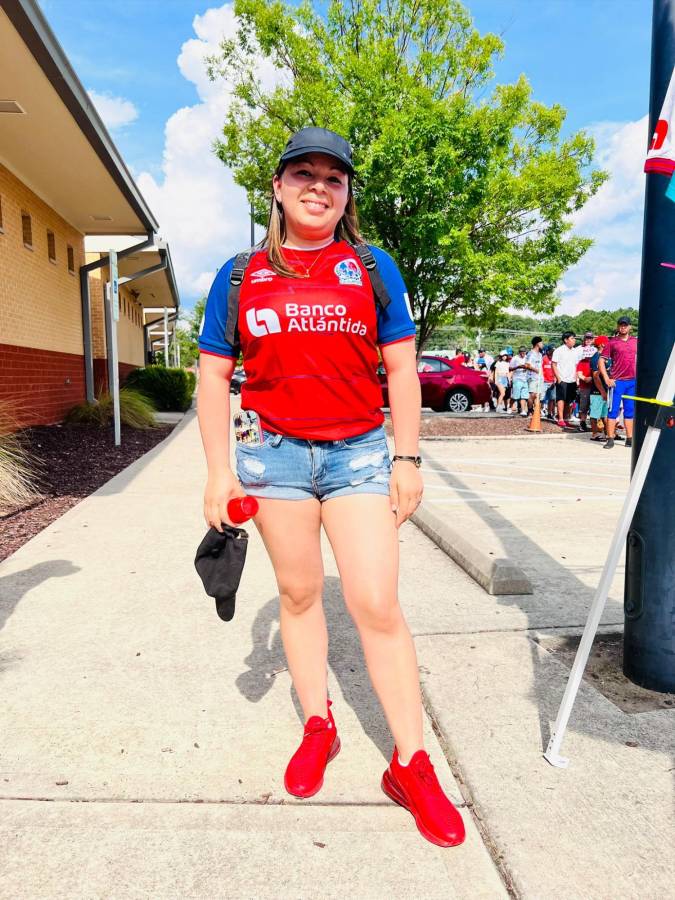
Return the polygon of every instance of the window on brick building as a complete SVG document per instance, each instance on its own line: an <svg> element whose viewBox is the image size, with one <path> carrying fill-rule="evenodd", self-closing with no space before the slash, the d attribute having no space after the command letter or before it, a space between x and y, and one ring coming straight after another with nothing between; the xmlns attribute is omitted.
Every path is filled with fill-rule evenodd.
<svg viewBox="0 0 675 900"><path fill-rule="evenodd" d="M74 251L73 246L67 245L67 259L68 271L74 274L75 269L74 256Z"/></svg>
<svg viewBox="0 0 675 900"><path fill-rule="evenodd" d="M48 257L51 262L55 263L56 259L55 236L53 232L48 230L47 235Z"/></svg>
<svg viewBox="0 0 675 900"><path fill-rule="evenodd" d="M33 245L32 238L32 227L31 216L26 212L22 211L21 215L22 219L22 233L24 246L29 249L32 249Z"/></svg>

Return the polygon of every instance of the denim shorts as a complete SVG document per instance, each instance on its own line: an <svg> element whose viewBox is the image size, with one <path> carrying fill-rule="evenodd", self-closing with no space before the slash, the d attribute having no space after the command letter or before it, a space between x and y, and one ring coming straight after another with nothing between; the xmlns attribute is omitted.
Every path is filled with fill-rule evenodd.
<svg viewBox="0 0 675 900"><path fill-rule="evenodd" d="M544 383L542 387L541 394L541 401L542 403L556 400L556 382L549 383Z"/></svg>
<svg viewBox="0 0 675 900"><path fill-rule="evenodd" d="M237 443L235 447L237 477L248 495L267 498L301 500L313 498L323 501L335 497L362 493L389 495L389 483L392 465L384 429L381 425L363 434L336 440L309 440L290 437L263 430L263 444L255 445Z"/></svg>
<svg viewBox="0 0 675 900"><path fill-rule="evenodd" d="M527 381L521 380L512 380L511 399L515 401L522 400L529 400L529 386Z"/></svg>

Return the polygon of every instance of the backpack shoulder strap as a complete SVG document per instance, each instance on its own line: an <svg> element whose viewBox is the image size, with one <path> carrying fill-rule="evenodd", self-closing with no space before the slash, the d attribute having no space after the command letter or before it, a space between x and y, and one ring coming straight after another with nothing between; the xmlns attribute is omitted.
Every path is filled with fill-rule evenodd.
<svg viewBox="0 0 675 900"><path fill-rule="evenodd" d="M236 255L230 276L227 299L227 321L225 335L225 341L234 348L238 348L238 318L240 289L248 266L257 248L252 248Z"/></svg>
<svg viewBox="0 0 675 900"><path fill-rule="evenodd" d="M365 243L356 243L352 245L366 269L375 295L376 301L382 309L386 309L391 301L390 297L379 271L376 260L372 252Z"/></svg>

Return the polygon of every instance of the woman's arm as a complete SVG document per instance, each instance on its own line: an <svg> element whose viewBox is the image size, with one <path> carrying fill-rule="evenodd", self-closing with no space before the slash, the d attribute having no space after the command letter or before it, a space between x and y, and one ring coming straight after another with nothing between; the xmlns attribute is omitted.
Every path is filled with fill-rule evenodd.
<svg viewBox="0 0 675 900"><path fill-rule="evenodd" d="M418 375L414 338L381 347L381 353L387 376L388 393L394 434L395 455L417 456L419 452L419 437L421 413L421 389ZM418 507L423 492L423 481L419 470L410 461L394 461L390 484L391 508L396 514L396 527L400 526Z"/></svg>
<svg viewBox="0 0 675 900"><path fill-rule="evenodd" d="M230 410L229 387L235 364L234 359L201 353L199 363L200 374L197 403L199 425L207 462L208 476L204 499L204 516L207 523L222 531L222 523L232 524L227 515L227 503L233 497L245 495L230 465L229 437L230 431Z"/></svg>

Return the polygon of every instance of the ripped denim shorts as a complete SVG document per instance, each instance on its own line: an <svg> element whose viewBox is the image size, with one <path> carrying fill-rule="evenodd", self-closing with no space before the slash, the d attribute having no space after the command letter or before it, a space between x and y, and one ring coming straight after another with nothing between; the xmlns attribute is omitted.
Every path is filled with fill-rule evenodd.
<svg viewBox="0 0 675 900"><path fill-rule="evenodd" d="M384 428L380 426L362 434L337 440L308 440L290 437L263 430L263 443L256 445L236 443L236 461L237 477L247 494L260 497L298 500L315 498L321 501L340 496L364 493L389 495L389 482L391 471L391 462Z"/></svg>

